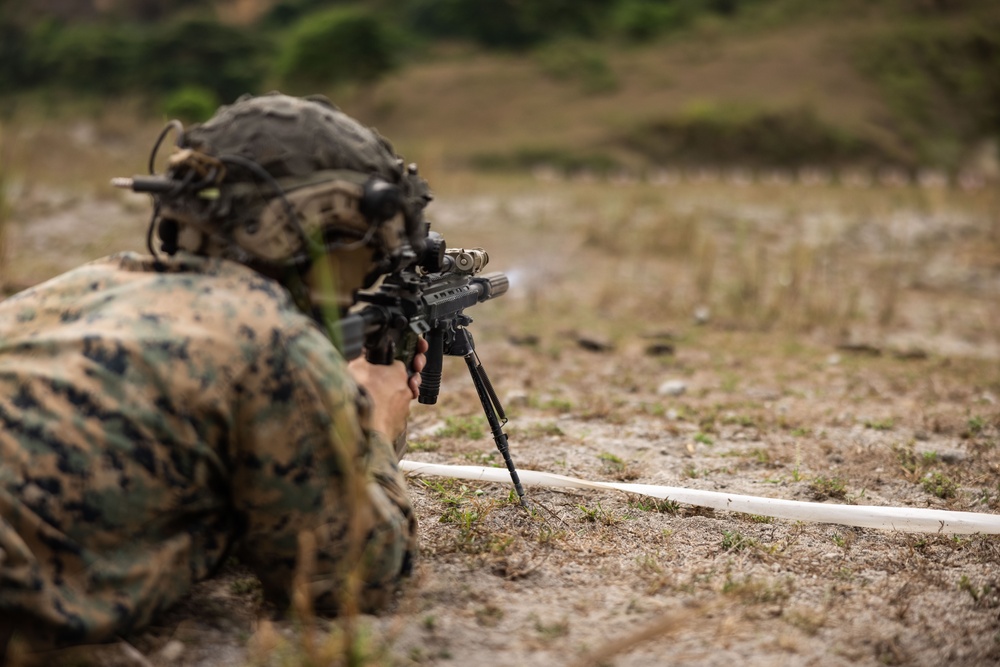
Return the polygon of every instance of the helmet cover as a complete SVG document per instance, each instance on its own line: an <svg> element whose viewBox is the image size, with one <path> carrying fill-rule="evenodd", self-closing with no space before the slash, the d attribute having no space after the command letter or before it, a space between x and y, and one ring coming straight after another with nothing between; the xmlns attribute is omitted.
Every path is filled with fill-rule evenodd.
<svg viewBox="0 0 1000 667"><path fill-rule="evenodd" d="M426 181L417 175L415 169L406 167L385 138L342 112L326 99L318 96L299 98L276 93L260 96L244 96L231 105L220 107L210 120L185 129L178 147L227 162L219 201L213 203L211 217L222 221L223 232L231 238L233 230L253 223L270 200L278 193L250 171L226 161L225 157L241 158L262 168L287 190L315 184L320 172L336 172L359 184L374 177L397 187L409 245L419 254L424 245L426 226L423 221L423 209L431 199ZM167 204L167 216L173 207ZM188 168L182 162L177 168Z"/></svg>

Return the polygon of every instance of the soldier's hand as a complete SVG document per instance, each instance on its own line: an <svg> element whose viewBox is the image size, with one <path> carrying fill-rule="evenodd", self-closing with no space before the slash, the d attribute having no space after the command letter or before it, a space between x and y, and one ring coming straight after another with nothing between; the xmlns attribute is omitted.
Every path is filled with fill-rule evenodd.
<svg viewBox="0 0 1000 667"><path fill-rule="evenodd" d="M427 341L422 338L418 338L416 352L410 368L413 372L409 379L409 382L413 398L419 398L419 389L421 382L421 377L420 373L426 365L426 356L425 354L429 347Z"/></svg>
<svg viewBox="0 0 1000 667"><path fill-rule="evenodd" d="M426 365L426 352L429 344L422 338L418 338L416 352L411 365L412 374L408 372L402 362L398 361L389 366L368 363L363 355L351 361L348 365L348 369L357 384L365 388L373 402L372 427L387 437L391 443L403 433L409 413L411 401L419 396L421 377L420 373Z"/></svg>

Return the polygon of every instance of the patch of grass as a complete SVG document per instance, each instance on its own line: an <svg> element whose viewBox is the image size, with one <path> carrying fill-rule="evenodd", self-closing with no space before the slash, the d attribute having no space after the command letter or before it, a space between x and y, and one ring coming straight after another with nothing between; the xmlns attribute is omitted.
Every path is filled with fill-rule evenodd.
<svg viewBox="0 0 1000 667"><path fill-rule="evenodd" d="M710 157L712 164L732 164L746 166L795 169L819 163L836 164L880 157L882 153L880 147L841 128L828 124L810 108L767 109L729 104L724 105L707 102L697 102L675 114L639 124L622 136L620 143L657 163L703 166Z"/></svg>
<svg viewBox="0 0 1000 667"><path fill-rule="evenodd" d="M559 81L576 83L584 93L591 95L605 94L615 91L619 86L619 81L606 56L596 49L594 42L565 39L556 41L536 51L536 59L547 76Z"/></svg>
<svg viewBox="0 0 1000 667"><path fill-rule="evenodd" d="M262 585L257 577L244 577L232 581L230 585L230 590L234 595L245 596L252 596L257 597L258 595L262 597Z"/></svg>
<svg viewBox="0 0 1000 667"><path fill-rule="evenodd" d="M279 631L276 624L265 618L260 622L248 645L250 649L247 665L258 665L302 666L309 665L352 665L363 666L388 664L390 660L389 646L380 641L370 619L356 616L350 618L346 616L331 622L323 632L316 632L316 627L310 622L302 622L301 627L286 631Z"/></svg>
<svg viewBox="0 0 1000 667"><path fill-rule="evenodd" d="M809 636L815 636L826 623L826 615L820 612L809 610L796 610L784 613L783 618L792 626L797 628Z"/></svg>
<svg viewBox="0 0 1000 667"><path fill-rule="evenodd" d="M520 437L525 438L550 437L558 437L566 434L559 425L551 421L545 421L531 424L510 429L510 432L515 433Z"/></svg>
<svg viewBox="0 0 1000 667"><path fill-rule="evenodd" d="M590 523L597 523L609 526L619 523L620 519L614 513L604 509L599 502L594 508L589 508L581 504L576 506L582 512L582 521Z"/></svg>
<svg viewBox="0 0 1000 667"><path fill-rule="evenodd" d="M986 427L987 423L985 419L979 416L973 416L968 419L967 424L967 431L970 437L977 437L983 432ZM2 200L0 200L0 216L2 216Z"/></svg>
<svg viewBox="0 0 1000 667"><path fill-rule="evenodd" d="M766 604L785 601L792 594L792 585L790 580L780 581L770 581L747 576L741 579L734 579L728 576L722 588L722 594L737 598L745 604Z"/></svg>
<svg viewBox="0 0 1000 667"><path fill-rule="evenodd" d="M846 482L841 478L820 476L813 479L809 485L814 498L818 500L822 500L828 498L835 498L842 499L846 497Z"/></svg>
<svg viewBox="0 0 1000 667"><path fill-rule="evenodd" d="M485 627L496 627L502 620L505 614L503 609L492 604L487 604L475 611L475 617L478 624Z"/></svg>
<svg viewBox="0 0 1000 667"><path fill-rule="evenodd" d="M421 440L410 440L407 444L408 451L419 452L433 452L439 450L440 444L436 442Z"/></svg>
<svg viewBox="0 0 1000 667"><path fill-rule="evenodd" d="M546 622L536 616L534 618L534 627L536 631L542 639L550 641L565 636L569 633L569 622L566 618L556 621Z"/></svg>
<svg viewBox="0 0 1000 667"><path fill-rule="evenodd" d="M497 465L495 458L500 453L496 450L489 450L491 451L479 452L465 452L462 457L474 464L482 466L493 466Z"/></svg>
<svg viewBox="0 0 1000 667"><path fill-rule="evenodd" d="M631 467L628 463L616 455L606 452L599 454L598 458L601 460L606 471L616 479L622 481L634 480L639 476L638 472Z"/></svg>
<svg viewBox="0 0 1000 667"><path fill-rule="evenodd" d="M485 434L485 417L478 416L448 416L444 427L440 428L435 435L442 438L460 438L472 440L477 440L483 438Z"/></svg>
<svg viewBox="0 0 1000 667"><path fill-rule="evenodd" d="M547 525L542 525L539 529L536 539L537 543L541 545L549 545L562 540L566 535L565 531L557 530Z"/></svg>
<svg viewBox="0 0 1000 667"><path fill-rule="evenodd" d="M993 490L986 487L981 488L976 504L992 509L997 509L1000 504L1000 484L999 482Z"/></svg>
<svg viewBox="0 0 1000 667"><path fill-rule="evenodd" d="M947 476L939 472L934 472L927 475L922 482L923 489L927 492L942 499L954 498L958 489L958 484Z"/></svg>
<svg viewBox="0 0 1000 667"><path fill-rule="evenodd" d="M980 595L980 589L973 584L972 583L968 576L963 574L960 578L957 585L959 590L967 592L972 598L974 602L978 602Z"/></svg>
<svg viewBox="0 0 1000 667"><path fill-rule="evenodd" d="M721 546L723 550L737 552L757 546L757 541L752 538L743 535L736 531L732 531L724 530L722 534L722 539Z"/></svg>
<svg viewBox="0 0 1000 667"><path fill-rule="evenodd" d="M834 533L831 537L831 539L835 545L845 550L849 548L854 539L853 534L851 533Z"/></svg>
<svg viewBox="0 0 1000 667"><path fill-rule="evenodd" d="M544 410L550 410L562 413L567 413L573 410L574 405L570 399L555 397L557 398L550 398L540 403L538 407Z"/></svg>
<svg viewBox="0 0 1000 667"><path fill-rule="evenodd" d="M936 461L936 455L929 457L930 452L926 452L920 455L916 453L911 445L902 446L896 445L893 449L897 461L904 477L910 481L915 482L922 476L924 472L932 463Z"/></svg>
<svg viewBox="0 0 1000 667"><path fill-rule="evenodd" d="M680 503L667 499L658 499L646 497L629 498L628 505L643 511L664 513L671 515L677 515L681 508Z"/></svg>
<svg viewBox="0 0 1000 667"><path fill-rule="evenodd" d="M955 169L960 162L962 141L971 136L985 136L996 123L995 111L987 100L995 100L1000 87L996 79L1000 41L993 21L983 20L977 29L959 28L952 22L926 19L919 21L907 21L890 31L885 31L864 41L855 53L856 65L881 87L881 92L893 113L895 130L907 144L907 157L948 169Z"/></svg>
<svg viewBox="0 0 1000 667"><path fill-rule="evenodd" d="M710 446L714 444L713 439L708 435L702 432L697 432L693 438L695 442L696 442Z"/></svg>
<svg viewBox="0 0 1000 667"><path fill-rule="evenodd" d="M469 554L501 553L507 549L513 541L512 537L486 529L482 525L482 521L495 507L494 503L478 500L477 501L450 505L442 514L438 522L454 525L458 531L455 537L454 547L458 551Z"/></svg>
<svg viewBox="0 0 1000 667"><path fill-rule="evenodd" d="M891 430L894 425L894 420L890 418L880 420L867 420L863 423L865 427L873 430L886 431Z"/></svg>
<svg viewBox="0 0 1000 667"><path fill-rule="evenodd" d="M609 153L593 150L583 150L561 147L543 147L536 143L528 146L517 147L505 152L479 152L468 157L469 166L479 170L499 172L508 171L522 171L540 167L550 167L566 173L583 172L602 174L610 173L620 168L621 162Z"/></svg>
<svg viewBox="0 0 1000 667"><path fill-rule="evenodd" d="M458 480L443 478L439 479L433 478L427 479L421 478L420 482L423 486L433 492L441 502L448 504L456 504L461 502L468 497L469 488Z"/></svg>
<svg viewBox="0 0 1000 667"><path fill-rule="evenodd" d="M606 452L602 452L597 457L603 462L605 466L614 470L620 471L625 469L626 465L625 461L616 455Z"/></svg>
<svg viewBox="0 0 1000 667"><path fill-rule="evenodd" d="M746 428L755 428L757 425L756 421L752 416L744 414L737 414L735 415L728 416L723 419L723 423L737 425Z"/></svg>

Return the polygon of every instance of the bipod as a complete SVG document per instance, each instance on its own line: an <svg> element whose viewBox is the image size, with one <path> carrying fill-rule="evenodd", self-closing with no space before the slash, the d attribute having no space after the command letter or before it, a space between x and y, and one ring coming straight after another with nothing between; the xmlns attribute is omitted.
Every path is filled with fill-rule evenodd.
<svg viewBox="0 0 1000 667"><path fill-rule="evenodd" d="M465 360L491 430L494 440L508 470L520 503L523 508L530 509L514 463L510 455L507 436L502 429L508 421L503 408L475 350L475 345L471 334L465 327L456 327L449 351L450 356L462 356Z"/></svg>

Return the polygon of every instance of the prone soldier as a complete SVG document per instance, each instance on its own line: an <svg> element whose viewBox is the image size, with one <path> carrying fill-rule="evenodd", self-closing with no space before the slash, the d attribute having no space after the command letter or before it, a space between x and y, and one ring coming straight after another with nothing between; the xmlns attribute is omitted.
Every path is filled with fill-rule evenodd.
<svg viewBox="0 0 1000 667"><path fill-rule="evenodd" d="M176 123L177 145L165 174L132 179L126 185L153 193L154 209L148 240L151 256L125 252L90 263L0 302L0 664L11 635L34 649L107 640L142 627L217 570L231 552L254 570L270 599L284 605L292 590L302 534L310 532L316 551L308 587L314 609L336 613L347 605L369 612L385 607L414 562L416 525L392 443L400 437L420 380L400 363L373 366L360 358L348 365L331 341L331 330L356 292L420 251L428 233L421 214L430 199L426 183L400 160L388 142L321 99L268 94L221 107L209 121L185 130ZM411 371L421 371L426 346L421 340Z"/></svg>

